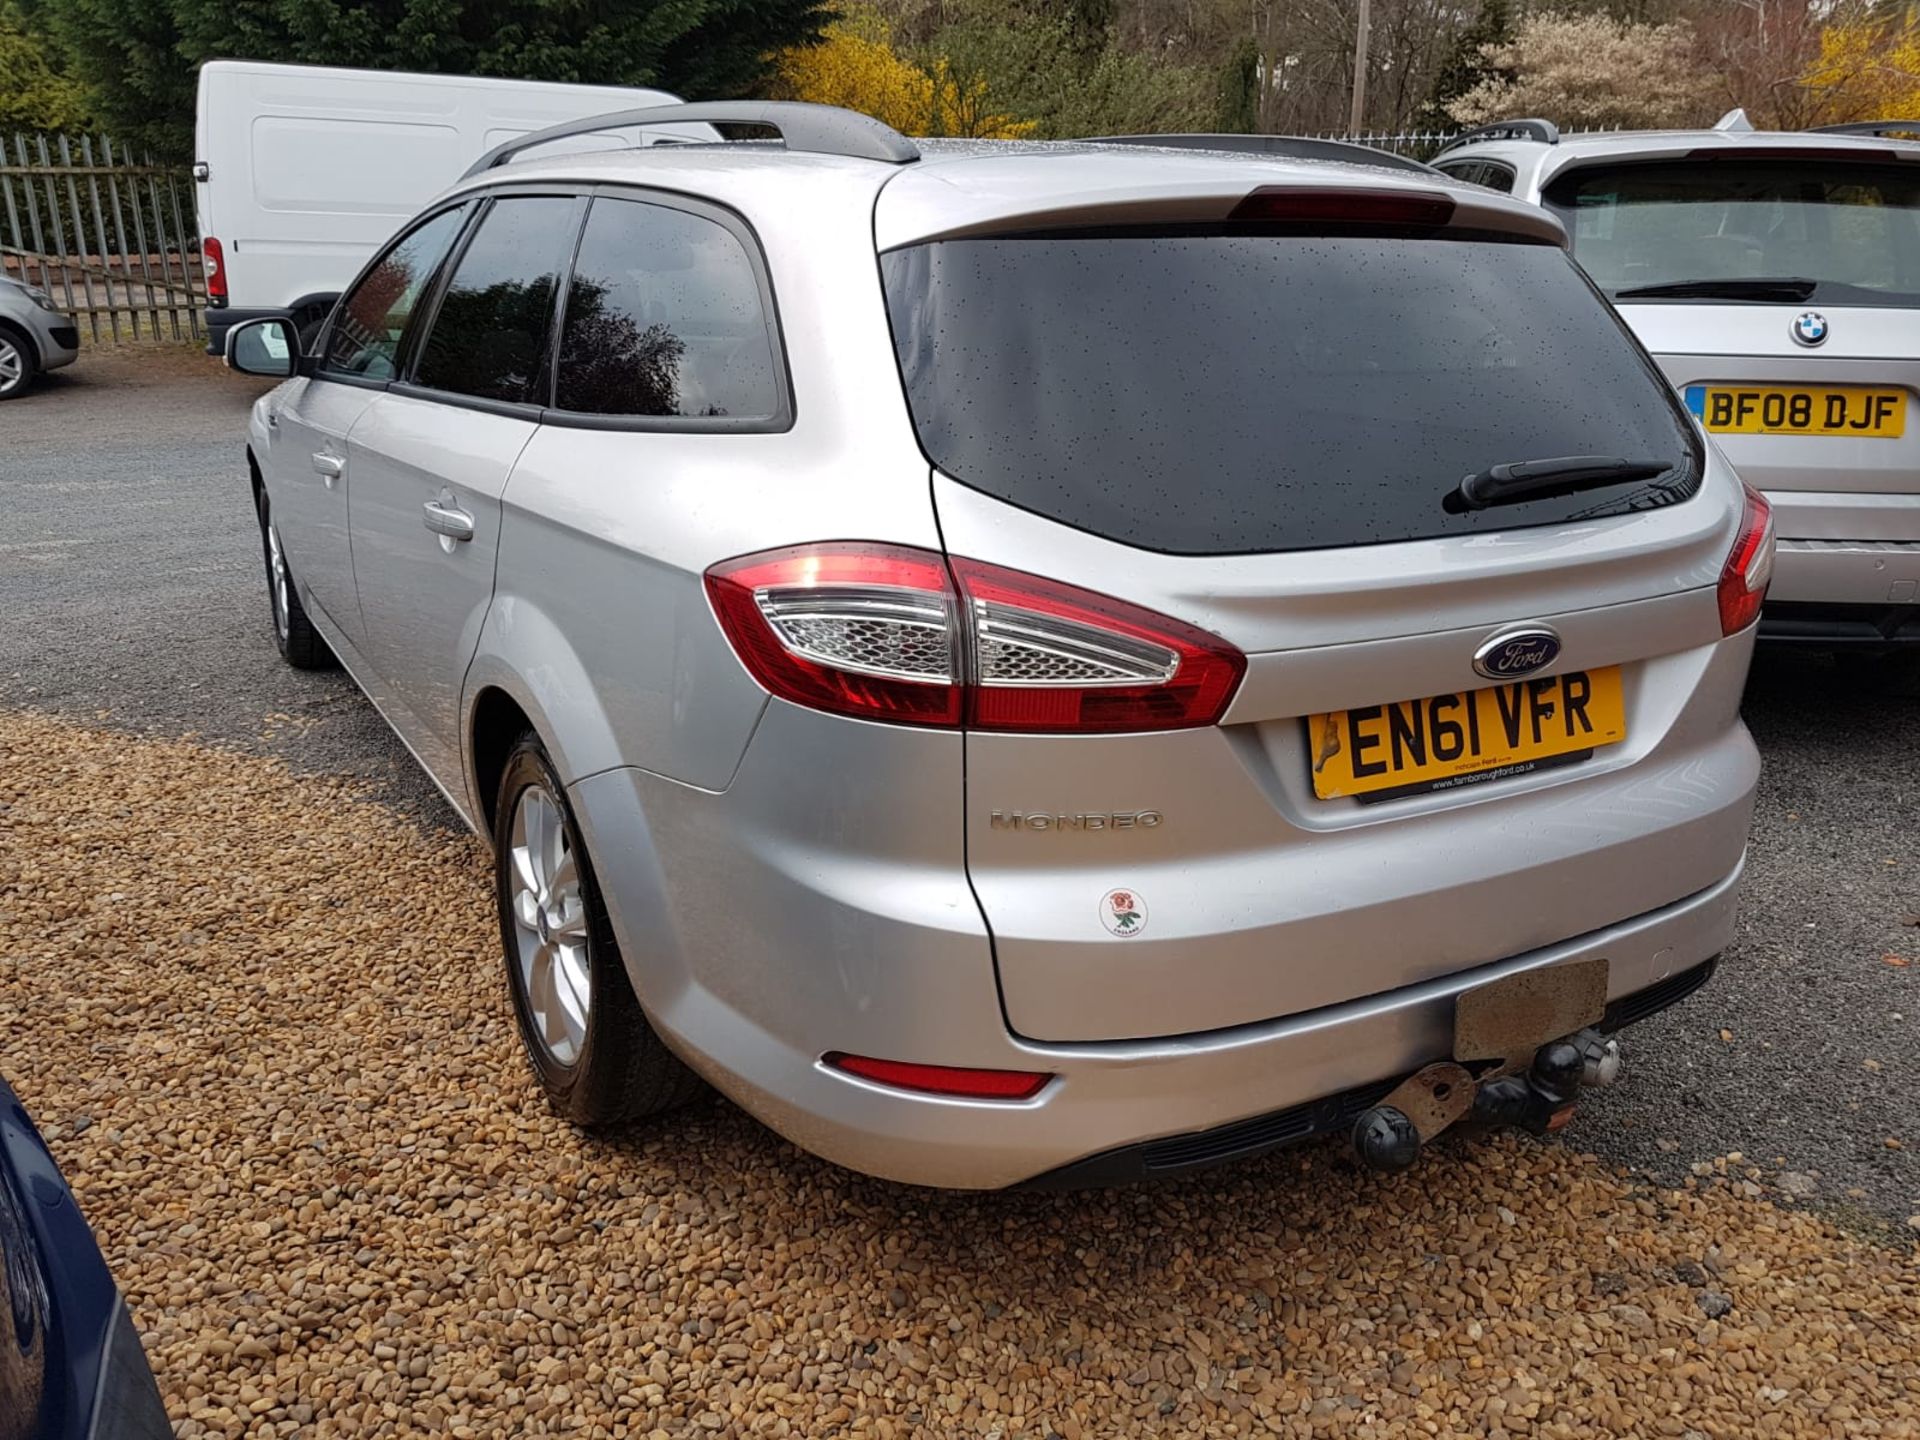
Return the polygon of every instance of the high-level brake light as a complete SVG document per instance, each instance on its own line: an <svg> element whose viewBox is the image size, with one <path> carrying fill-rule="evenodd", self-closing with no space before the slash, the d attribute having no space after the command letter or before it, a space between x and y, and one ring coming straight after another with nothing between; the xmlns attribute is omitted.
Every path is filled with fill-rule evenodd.
<svg viewBox="0 0 1920 1440"><path fill-rule="evenodd" d="M1429 228L1447 225L1455 212L1455 201L1446 195L1428 191L1320 188L1306 189L1264 185L1251 191L1232 211L1229 219L1266 221L1338 226L1348 225Z"/></svg>

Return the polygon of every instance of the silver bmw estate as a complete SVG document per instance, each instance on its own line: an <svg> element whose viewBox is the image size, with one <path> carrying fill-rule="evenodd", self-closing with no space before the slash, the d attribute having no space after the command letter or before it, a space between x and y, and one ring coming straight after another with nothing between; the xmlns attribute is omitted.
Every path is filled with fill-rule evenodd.
<svg viewBox="0 0 1920 1440"><path fill-rule="evenodd" d="M506 976L534 1073L562 1114L589 1126L665 1111L708 1082L806 1150L886 1178L949 1187L1095 1183L1164 1174L1339 1130L1376 1166L1396 1169L1450 1123L1552 1126L1619 1066L1615 1031L1701 985L1730 936L1759 761L1737 709L1771 560L1771 521L1568 255L1561 222L1537 208L1409 166L1101 144L911 142L868 119L820 107L721 103L599 117L501 146L404 229L345 294L309 356L281 320L234 328L229 363L287 379L254 407L247 453L278 645L295 666L345 665L494 853ZM687 120L765 125L782 139L556 153L569 134Z"/></svg>
<svg viewBox="0 0 1920 1440"><path fill-rule="evenodd" d="M1710 131L1562 135L1544 120L1509 121L1468 133L1435 160L1442 172L1544 204L1569 226L1575 256L1612 299L1741 475L1772 502L1780 534L1776 576L1762 622L1762 640L1807 643L1878 661L1899 685L1920 685L1920 417L1920 120L1849 124L1811 132L1757 132L1737 110Z"/></svg>

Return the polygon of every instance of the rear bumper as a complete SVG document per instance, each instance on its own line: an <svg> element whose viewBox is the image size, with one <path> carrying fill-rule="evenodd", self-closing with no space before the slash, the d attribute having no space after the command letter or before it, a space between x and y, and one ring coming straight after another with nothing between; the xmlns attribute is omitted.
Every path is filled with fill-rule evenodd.
<svg viewBox="0 0 1920 1440"><path fill-rule="evenodd" d="M827 916L792 891L768 917L757 914L761 896L781 891L764 870L751 876L696 831L681 835L674 788L630 770L583 779L572 791L599 865L615 925L650 1018L669 1045L720 1090L795 1144L848 1168L912 1184L971 1189L1010 1187L1109 1151L1270 1115L1398 1077L1451 1054L1454 999L1465 988L1576 958L1607 958L1611 1000L1637 995L1698 967L1729 943L1744 858L1708 889L1631 920L1564 942L1360 1000L1230 1029L1149 1040L1045 1045L1009 1033L995 998L988 941L963 891L914 893L928 878L866 872L866 902L887 914ZM1055 1078L1033 1099L1008 1104L919 1096L865 1082L823 1066L819 1056L837 1048L865 1054L1051 1073ZM679 856L707 872L729 899L710 905L674 904L678 882L659 886L637 866L612 862L654 848L672 865Z"/></svg>
<svg viewBox="0 0 1920 1440"><path fill-rule="evenodd" d="M1775 606L1920 607L1920 494L1784 492L1769 492L1779 539L1769 596L1770 620ZM1816 639L1883 638L1859 631L1857 617L1835 614L1824 636L1816 617L1798 616L1790 627L1763 622L1763 637Z"/></svg>

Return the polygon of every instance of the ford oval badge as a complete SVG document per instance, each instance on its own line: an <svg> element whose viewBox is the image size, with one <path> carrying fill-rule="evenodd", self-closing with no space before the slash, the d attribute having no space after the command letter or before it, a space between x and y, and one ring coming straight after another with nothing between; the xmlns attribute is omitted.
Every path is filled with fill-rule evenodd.
<svg viewBox="0 0 1920 1440"><path fill-rule="evenodd" d="M1562 646L1560 638L1552 629L1542 626L1531 626L1498 632L1481 645L1473 657L1473 667L1480 674L1493 680L1509 680L1525 677L1546 668L1559 656Z"/></svg>

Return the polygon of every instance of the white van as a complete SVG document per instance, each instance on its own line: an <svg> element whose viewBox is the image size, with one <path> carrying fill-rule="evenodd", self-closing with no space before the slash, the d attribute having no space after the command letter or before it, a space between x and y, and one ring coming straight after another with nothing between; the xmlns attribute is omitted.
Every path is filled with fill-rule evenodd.
<svg viewBox="0 0 1920 1440"><path fill-rule="evenodd" d="M228 327L264 315L290 315L309 337L376 247L487 150L505 141L581 116L678 103L678 97L659 90L216 60L201 66L197 99L195 168L199 228L210 296L208 353L222 354ZM565 148L576 150L719 138L707 125L691 125L572 139Z"/></svg>

